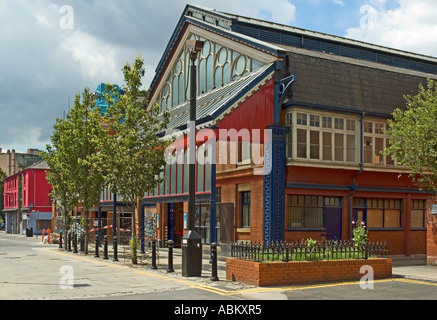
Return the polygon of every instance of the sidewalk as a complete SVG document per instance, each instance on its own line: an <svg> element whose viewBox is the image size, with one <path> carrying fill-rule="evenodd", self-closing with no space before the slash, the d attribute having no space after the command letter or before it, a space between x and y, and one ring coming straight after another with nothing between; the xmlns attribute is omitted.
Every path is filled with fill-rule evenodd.
<svg viewBox="0 0 437 320"><path fill-rule="evenodd" d="M437 282L437 266L430 266L426 265L426 255L408 256L391 256L393 263L392 272L393 278L401 278ZM168 258L169 248L156 248L156 263L157 271L171 275L175 277L182 277L182 248L173 248L173 266L174 272L168 273ZM210 249L209 245L203 245L202 266L201 277L189 277L195 281L209 281L212 276L212 265L210 259ZM220 281L226 281L226 258L220 251L220 247L218 247L217 258L217 276ZM152 268L152 248L146 245L144 254L138 253L138 267ZM113 262L133 266L130 258L129 247L125 245L118 247L118 262ZM114 255L112 244L108 244L108 262L112 262ZM95 245L89 245L88 256L95 256ZM99 258L103 259L104 255L103 244L99 249ZM80 251L80 247L78 244L78 253L73 253L73 245L71 254L85 255ZM57 244L51 244L48 246L60 246ZM65 250L65 244L63 244L63 250ZM38 240L41 241L40 236Z"/></svg>
<svg viewBox="0 0 437 320"><path fill-rule="evenodd" d="M431 266L426 264L427 255L419 255L410 257L402 256L392 256L393 265L392 270L393 277L401 277L401 278L418 280L433 281L437 282L437 266Z"/></svg>

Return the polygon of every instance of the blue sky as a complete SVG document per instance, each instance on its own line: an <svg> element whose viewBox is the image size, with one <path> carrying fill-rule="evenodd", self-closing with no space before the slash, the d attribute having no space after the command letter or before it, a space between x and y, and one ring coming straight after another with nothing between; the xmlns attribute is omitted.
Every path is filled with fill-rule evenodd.
<svg viewBox="0 0 437 320"><path fill-rule="evenodd" d="M122 83L121 67L128 61L132 62L138 54L146 60L146 75L143 82L147 88L154 76L155 69L187 2L177 0L0 0L0 87L0 147L4 152L9 149L25 151L29 148L44 149L49 142L55 120L62 115L74 99L74 95L81 92L86 86L93 90L102 82ZM192 4L250 17L263 19L298 27L437 57L437 0L213 0L193 0ZM61 28L60 22L66 15L61 9L65 4L72 9L74 26L70 29Z"/></svg>

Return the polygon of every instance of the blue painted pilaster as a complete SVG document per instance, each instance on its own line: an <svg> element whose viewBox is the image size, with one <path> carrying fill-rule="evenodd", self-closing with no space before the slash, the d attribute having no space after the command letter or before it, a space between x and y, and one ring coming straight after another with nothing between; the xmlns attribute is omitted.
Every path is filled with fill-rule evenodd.
<svg viewBox="0 0 437 320"><path fill-rule="evenodd" d="M272 125L267 128L270 130L270 146L266 145L269 141L265 141L264 152L264 181L263 192L264 196L263 219L263 241L267 242L284 241L285 203L285 186L286 180L285 176L286 162L286 138L289 128L281 125Z"/></svg>

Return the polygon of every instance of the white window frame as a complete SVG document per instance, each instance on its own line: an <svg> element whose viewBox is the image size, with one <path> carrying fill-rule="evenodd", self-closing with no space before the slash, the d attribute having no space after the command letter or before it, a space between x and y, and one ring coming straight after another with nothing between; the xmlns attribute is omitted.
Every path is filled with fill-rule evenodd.
<svg viewBox="0 0 437 320"><path fill-rule="evenodd" d="M360 132L359 117L348 116L343 114L330 113L326 112L320 113L313 111L296 109L286 113L286 125L291 127L287 143L287 157L290 159L303 161L336 164L358 165L360 160ZM298 130L306 130L306 157L298 157ZM313 159L311 153L311 132L319 132L319 145L318 159ZM331 154L330 159L324 161L324 133L331 133ZM336 160L336 134L343 134L343 149L342 160ZM355 148L354 155L354 161L347 161L348 157L348 136L354 135L354 144ZM297 120L304 118L301 114L306 114L306 124ZM325 123L328 118L330 127L324 127ZM354 130L347 130L351 128L351 123L354 123Z"/></svg>

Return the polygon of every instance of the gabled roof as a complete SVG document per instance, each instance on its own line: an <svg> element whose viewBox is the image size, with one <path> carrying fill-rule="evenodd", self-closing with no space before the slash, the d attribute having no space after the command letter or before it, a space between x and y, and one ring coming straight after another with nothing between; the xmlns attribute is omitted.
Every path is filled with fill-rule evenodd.
<svg viewBox="0 0 437 320"><path fill-rule="evenodd" d="M151 85L152 91L156 85L178 41L180 35L184 30L187 24L193 24L242 42L254 48L280 56L287 51L287 47L295 47L367 61L437 75L437 58L404 51L364 42L280 24L223 12L199 6L187 5L159 64L156 70L156 76Z"/></svg>
<svg viewBox="0 0 437 320"><path fill-rule="evenodd" d="M25 171L27 169L39 169L48 170L51 168L48 165L46 161L42 160L42 161L37 162L34 164L26 168L25 167Z"/></svg>
<svg viewBox="0 0 437 320"><path fill-rule="evenodd" d="M228 108L230 106L234 104L240 99L248 93L247 88L252 88L265 79L267 75L273 71L275 67L274 65L268 65L240 79L200 96L197 100L197 117L198 121L195 123L200 127L207 126L215 124L214 120L220 117ZM171 110L170 111L170 121L168 127L172 129L185 130L190 119L190 102L186 102L180 106Z"/></svg>

